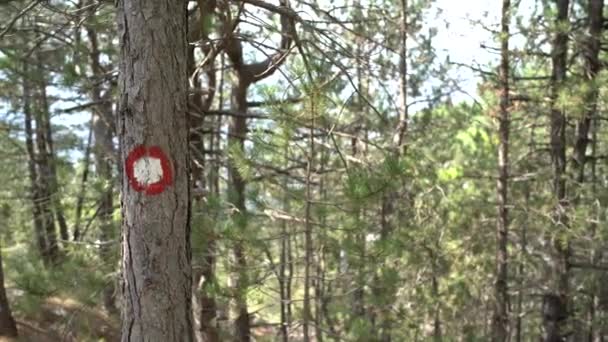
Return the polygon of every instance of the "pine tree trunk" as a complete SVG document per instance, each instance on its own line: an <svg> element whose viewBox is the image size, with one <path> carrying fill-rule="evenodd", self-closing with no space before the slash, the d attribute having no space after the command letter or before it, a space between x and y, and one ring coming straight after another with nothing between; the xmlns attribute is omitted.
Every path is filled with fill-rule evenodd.
<svg viewBox="0 0 608 342"><path fill-rule="evenodd" d="M590 141L595 142L589 138L591 128L597 117L599 89L596 83L597 76L601 69L601 63L599 57L604 20L603 16L604 0L589 0L587 4L588 26L588 37L583 53L585 60L584 66L586 82L588 86L584 99L585 108L582 116L577 123L577 135L574 150L574 160L576 168L576 182L579 190L576 196L576 204L577 206L583 196L583 184L585 181L585 169L587 161L587 151ZM588 332L588 341L593 342L595 337L595 329L596 302L596 295L592 289L589 300L588 309L588 323L590 328ZM597 198L595 179L595 144L592 147L593 156L591 160L592 178L592 194L591 198ZM594 240L597 236L597 224L592 221L589 225L589 231ZM591 263L596 263L599 255L602 254L598 251L592 251ZM593 208L591 212L597 212L597 208Z"/></svg>
<svg viewBox="0 0 608 342"><path fill-rule="evenodd" d="M242 241L234 241L233 251L234 261L237 271L235 285L236 297L235 295L236 307L235 332L238 342L245 342L250 341L250 319L248 309L246 294L246 290L249 285L247 273L247 262L245 254L245 247ZM247 227L247 217L245 201L245 189L246 183L242 176L237 169L236 165L232 161L228 169L230 184L230 190L231 202L235 207L235 220L239 234L245 234ZM247 133L247 124L245 115L238 115L233 117L229 129L229 148L237 148L242 155L245 151L244 148L244 143ZM247 113L247 90L250 83L245 80L243 75L237 70L237 82L233 88L232 101L233 109L238 113Z"/></svg>
<svg viewBox="0 0 608 342"><path fill-rule="evenodd" d="M87 23L86 30L88 39L90 43L90 64L92 72L91 100L99 105L93 106L92 129L94 141L93 148L97 175L103 186L98 195L98 220L100 224L101 240L105 242L110 241L114 236L114 228L112 220L113 208L113 179L112 174L113 166L111 161L114 159L115 153L113 142L113 125L114 119L110 100L108 95L111 94L111 89L106 90L106 96L102 96L102 82L103 72L100 62L100 53L98 45L97 33L91 25ZM115 289L114 281L112 278L103 289L103 303L107 311L113 313L117 312L114 295ZM104 243L100 248L100 259L105 261L104 266L106 273L112 273L116 267L112 262L113 258L113 244ZM94 12L89 14L94 18Z"/></svg>
<svg viewBox="0 0 608 342"><path fill-rule="evenodd" d="M32 116L31 99L31 88L28 77L29 77L28 63L23 63L23 77L22 81L24 124L26 150L28 155L28 173L30 184L30 196L32 204L32 210L34 233L38 250L44 261L46 259L48 246L44 229L44 220L41 205L42 201L40 187L38 183L39 176L37 166L37 158L34 147L34 132L32 124L33 120Z"/></svg>
<svg viewBox="0 0 608 342"><path fill-rule="evenodd" d="M38 60L38 77L36 98L34 115L35 123L35 139L37 150L36 157L37 177L36 182L39 192L39 198L40 214L47 247L44 257L44 261L47 265L52 264L57 262L59 257L59 250L53 210L53 190L52 183L53 173L51 169L51 155L49 143L52 139L46 135L50 132L47 128L51 119L47 117L49 113L46 107L46 86L44 79L44 70Z"/></svg>
<svg viewBox="0 0 608 342"><path fill-rule="evenodd" d="M191 272L189 171L187 115L187 17L186 2L167 0L150 1L140 0L119 0L117 17L121 49L120 75L119 84L121 96L118 131L120 137L122 177L122 274L123 316L122 341L147 341L172 342L193 341L193 332L191 302L192 281Z"/></svg>
<svg viewBox="0 0 608 342"><path fill-rule="evenodd" d="M247 134L247 95L249 87L253 84L271 76L284 61L292 40L293 20L281 14L280 18L282 39L278 51L261 62L251 63L245 63L242 43L240 38L233 36L234 27L232 22L223 22L224 28L229 30L225 43L225 51L233 65L235 77L232 93L231 106L236 115L231 118L228 134L228 148L236 150L241 155L245 154L244 144ZM233 246L234 263L237 270L235 282L235 302L236 306L235 335L236 340L240 342L247 342L251 340L250 332L251 324L247 304L246 291L249 285L248 274L248 267L244 242L236 239ZM241 234L245 234L247 229L247 209L245 203L245 195L246 181L238 171L233 159L232 159L228 164L229 192L230 202L234 205L233 218L237 229ZM280 4L285 7L289 4L284 0L280 0Z"/></svg>
<svg viewBox="0 0 608 342"><path fill-rule="evenodd" d="M2 254L0 250L0 336L11 337L16 337L18 333L15 320L14 319L9 305L5 287L5 282L3 270Z"/></svg>
<svg viewBox="0 0 608 342"><path fill-rule="evenodd" d="M498 175L496 192L498 203L496 239L497 244L496 257L495 292L495 306L493 314L492 342L506 342L509 335L508 327L509 323L508 310L509 297L508 290L508 250L507 252L509 224L508 199L509 164L509 143L510 123L509 75L510 69L509 44L510 0L503 0L502 7L501 34L500 94L500 101L498 123L499 144L498 151Z"/></svg>
<svg viewBox="0 0 608 342"><path fill-rule="evenodd" d="M553 188L556 205L554 217L558 237L565 236L568 222L566 211L569 206L566 191L566 144L565 134L566 126L566 117L562 107L558 102L558 98L566 80L569 24L569 0L557 0L557 13L555 21L556 32L553 40L552 53L552 74L550 86L551 90L550 110L551 108L550 127L551 157L553 168ZM552 268L551 292L545 294L544 299L543 321L545 326L544 342L552 342L562 338L569 320L569 304L570 300L569 279L570 242L560 238L555 238Z"/></svg>
<svg viewBox="0 0 608 342"><path fill-rule="evenodd" d="M61 200L55 157L54 145L53 141L51 123L50 106L48 101L46 73L44 69L42 56L39 52L36 56L37 62L38 99L38 108L40 121L37 123L41 124L40 131L44 136L45 156L40 162L46 164L42 166L48 173L43 174L46 179L49 195L49 201L53 212L58 224L61 239L65 241L69 240L69 234Z"/></svg>

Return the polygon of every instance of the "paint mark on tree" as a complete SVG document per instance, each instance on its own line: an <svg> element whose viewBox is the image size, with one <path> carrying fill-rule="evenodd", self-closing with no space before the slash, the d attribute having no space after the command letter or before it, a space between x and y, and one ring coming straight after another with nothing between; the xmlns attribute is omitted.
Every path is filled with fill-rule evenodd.
<svg viewBox="0 0 608 342"><path fill-rule="evenodd" d="M125 165L126 171L130 186L136 191L143 192L148 195L156 195L161 193L169 186L173 184L172 171L169 159L159 146L150 146L138 145L128 154Z"/></svg>

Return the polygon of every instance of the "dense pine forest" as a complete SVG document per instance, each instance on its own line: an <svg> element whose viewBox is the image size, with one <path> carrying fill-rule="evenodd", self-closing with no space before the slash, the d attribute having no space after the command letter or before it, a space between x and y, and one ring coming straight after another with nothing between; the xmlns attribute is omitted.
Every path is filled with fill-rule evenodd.
<svg viewBox="0 0 608 342"><path fill-rule="evenodd" d="M608 87L608 29L604 0L518 0L470 1L422 0L0 0L0 339L8 341L157 341L161 342L274 341L379 341L608 342Z"/></svg>

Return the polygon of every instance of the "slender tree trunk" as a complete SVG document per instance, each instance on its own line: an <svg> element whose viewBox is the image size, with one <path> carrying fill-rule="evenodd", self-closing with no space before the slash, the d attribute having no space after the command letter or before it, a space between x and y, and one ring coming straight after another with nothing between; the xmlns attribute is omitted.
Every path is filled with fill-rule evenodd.
<svg viewBox="0 0 608 342"><path fill-rule="evenodd" d="M16 337L18 333L15 321L12 315L7 296L5 286L5 282L3 270L2 254L0 250L0 336L11 337Z"/></svg>
<svg viewBox="0 0 608 342"><path fill-rule="evenodd" d="M395 143L399 151L405 152L405 147L404 147L408 126L408 114L407 93L408 87L407 72L408 68L407 63L407 58L408 24L407 20L408 10L408 0L400 0L401 7L400 10L401 14L400 23L399 68L400 94L399 123L397 129L397 136L395 140Z"/></svg>
<svg viewBox="0 0 608 342"><path fill-rule="evenodd" d="M168 341L172 342L193 341L190 228L190 202L187 109L187 2L167 0L149 1L141 0L119 0L117 18L121 50L120 76L119 83L121 96L118 129L121 147L122 179L122 236L123 312L122 341Z"/></svg>
<svg viewBox="0 0 608 342"><path fill-rule="evenodd" d="M356 268L356 275L354 281L354 285L352 307L352 320L360 322L366 319L365 314L365 279L366 275L365 264L366 243L365 238L365 219L361 219L363 214L359 203L354 203L354 207L355 233L354 239L356 252L352 254L352 263ZM367 56L364 51L365 45L365 40L359 37L355 42L356 46L355 50L357 59L356 66L358 95L355 110L355 120L361 122L365 122L366 118L366 105L364 98L368 96L367 86L364 77L363 64L367 63ZM351 153L354 158L357 158L359 154L359 146L360 142L358 137L361 132L362 124L357 124L353 131L353 138L351 138ZM366 34L361 24L355 27L362 34Z"/></svg>
<svg viewBox="0 0 608 342"><path fill-rule="evenodd" d="M498 158L497 201L498 199L496 241L497 245L496 256L495 293L495 306L493 314L492 342L506 342L509 335L509 320L508 305L509 301L508 284L508 250L507 252L509 224L508 199L509 165L509 144L510 122L509 76L510 68L509 46L510 0L503 0L502 7L501 34L500 95L500 104L498 122L498 133L499 137Z"/></svg>
<svg viewBox="0 0 608 342"><path fill-rule="evenodd" d="M323 307L325 302L326 292L325 293L326 283L325 277L326 271L326 248L325 244L328 238L325 228L327 224L327 215L322 215L319 219L321 223L317 239L318 243L316 256L315 287L315 308L314 312L315 332L315 336L318 342L324 342L324 336L323 322L325 314ZM321 175L319 183L319 193L323 202L328 202L328 194L325 179ZM327 160L327 151L321 149L319 159L322 161L318 164L321 169L319 173L323 176L325 173L325 165L323 161ZM328 138L323 136L322 144L326 143ZM330 326L330 332L332 332Z"/></svg>
<svg viewBox="0 0 608 342"><path fill-rule="evenodd" d="M95 159L95 166L97 174L103 186L98 196L99 207L98 216L102 241L110 241L114 236L114 226L112 221L113 207L113 179L112 174L113 166L111 161L114 159L115 153L113 142L113 125L114 119L109 95L111 91L107 90L106 99L102 95L102 82L103 72L100 62L100 51L98 46L97 31L88 23L86 29L88 39L90 43L89 56L93 79L91 90L91 98L93 102L99 104L93 107L92 128L94 143L93 148ZM114 294L115 290L114 281L112 278L103 290L103 303L107 311L113 313L117 312ZM106 261L104 270L108 273L114 273L115 266L112 262L114 253L112 244L103 244L100 248L100 259ZM89 14L94 18L94 11Z"/></svg>
<svg viewBox="0 0 608 342"><path fill-rule="evenodd" d="M46 157L41 162L45 162L44 169L48 170L48 174L44 174L47 179L48 190L49 194L49 201L53 212L58 224L61 239L65 241L69 240L69 234L61 200L61 196L59 192L59 186L52 133L50 113L50 107L47 94L47 87L46 72L43 65L42 56L36 53L37 67L38 99L38 108L41 120L37 124L41 124L40 131L43 135L45 140L44 144Z"/></svg>
<svg viewBox="0 0 608 342"><path fill-rule="evenodd" d="M395 149L395 158L404 158L406 154L406 142L409 116L408 111L408 79L407 75L408 65L407 61L408 55L408 19L409 7L408 0L401 0L399 10L400 14L399 29L399 63L398 68L400 101L398 111L399 119L396 132L393 138L393 146ZM404 201L399 201L399 190L391 191L382 198L381 209L380 237L381 241L385 241L389 239L393 229L391 219L395 211L394 202L404 203ZM380 336L380 341L384 342L388 342L392 341L392 319L390 307L392 303L388 300L387 304L388 308L381 309ZM379 290L378 290L378 296L387 296Z"/></svg>
<svg viewBox="0 0 608 342"><path fill-rule="evenodd" d="M84 154L83 168L83 173L81 179L79 192L77 196L75 212L75 220L73 232L73 240L78 241L81 236L80 228L82 217L82 210L84 205L84 201L88 183L89 168L91 151L92 147L93 131L92 125L93 121L93 117L92 115L91 123L91 127L90 127Z"/></svg>
<svg viewBox="0 0 608 342"><path fill-rule="evenodd" d="M209 109L212 104L216 91L216 74L214 57L205 69L208 82L207 87L207 95L204 100L201 91L200 71L195 56L195 52L197 48L193 43L201 40L208 41L208 34L203 23L205 16L213 14L215 7L215 1L198 1L199 10L194 16L189 34L188 61L188 73L190 80L190 85L195 91L190 94L189 102L190 110L194 115L189 115L190 143L190 149L192 156L192 164L191 175L196 193L194 197L194 210L201 208L203 189L213 189L209 192L219 197L219 186L214 186L219 182L217 173L209 172L209 185L206 181L204 170L208 166L205 157L205 143L202 131L205 125L204 112ZM200 272L194 279L194 297L198 302L195 308L197 316L195 320L198 324L197 338L205 342L212 342L219 341L219 332L216 326L216 319L217 305L212 291L215 280L215 262L216 244L214 226L202 227L206 238L200 265ZM205 56L209 56L211 44L203 44L201 50ZM214 146L214 136L212 133L209 144L212 150Z"/></svg>
<svg viewBox="0 0 608 342"><path fill-rule="evenodd" d="M287 228L287 221L283 220L281 223L281 246L279 272L280 300L281 322L280 333L282 342L289 342L289 334L290 324L289 309L291 305L291 301L289 288L290 284L290 280L287 272L289 267L288 263L290 259L287 253L290 253L289 246L291 235ZM283 210L286 214L290 212L289 183L288 176L283 176L282 185L284 193L283 200ZM284 164L289 167L289 147L287 143L284 148Z"/></svg>
<svg viewBox="0 0 608 342"><path fill-rule="evenodd" d="M557 0L557 13L555 21L556 32L554 36L552 50L552 74L550 86L551 90L550 109L551 107L550 129L551 155L553 170L553 187L556 204L554 219L559 236L564 236L567 229L568 221L566 213L568 202L566 195L566 141L565 137L566 121L566 114L558 102L558 98L566 80L569 24L569 0ZM544 296L543 307L543 320L545 327L545 342L560 341L569 321L569 304L570 300L569 273L570 242L557 237L554 241L555 252L553 258L551 271L552 275L551 291Z"/></svg>
<svg viewBox="0 0 608 342"><path fill-rule="evenodd" d="M310 322L313 322L311 303L310 289L311 285L311 270L313 258L313 236L311 220L312 200L312 189L311 180L315 154L315 144L314 139L316 114L315 103L315 98L313 97L310 102L311 120L309 132L309 143L307 157L305 192L305 236L304 247L305 253L304 264L304 287L303 310L303 341L307 342L311 340L309 329Z"/></svg>
<svg viewBox="0 0 608 342"><path fill-rule="evenodd" d="M37 178L36 183L40 192L40 212L44 228L47 250L45 254L45 263L50 264L57 262L59 257L59 249L53 211L53 195L51 161L52 156L48 144L52 138L46 136L49 132L47 125L50 121L48 117L48 112L46 108L46 85L43 77L44 72L38 60L38 77L42 79L37 81L38 91L36 95L35 117L35 127L37 154L36 162L37 166Z"/></svg>
<svg viewBox="0 0 608 342"><path fill-rule="evenodd" d="M34 147L34 131L32 125L31 92L31 88L28 77L29 77L28 63L23 63L23 78L22 83L23 101L24 123L26 150L28 154L28 173L31 190L32 210L34 233L38 250L43 260L47 260L48 247L46 239L46 234L44 230L44 219L41 205L43 201L41 197L41 190L38 182L39 176L37 168L37 158Z"/></svg>
<svg viewBox="0 0 608 342"><path fill-rule="evenodd" d="M524 304L523 295L523 290L525 275L525 264L522 257L522 259L519 263L518 270L518 286L519 286L517 298L517 310L515 338L515 342L522 342L524 328L523 323ZM527 254L527 234L529 222L530 198L531 194L530 189L530 184L524 184L524 202L525 210L523 223L521 227L520 246L520 253L524 258Z"/></svg>
<svg viewBox="0 0 608 342"><path fill-rule="evenodd" d="M250 341L250 320L247 302L246 293L249 283L247 272L247 262L245 254L245 247L242 241L234 241L233 252L234 259L237 270L237 277L235 283L235 290L236 312L235 329L236 337L239 342L245 342ZM228 171L231 186L229 191L231 198L231 202L235 207L235 218L234 220L241 235L246 234L247 224L247 217L245 201L245 189L246 183L234 164L230 163ZM238 115L233 117L229 129L229 148L236 148L241 154L245 152L244 147L244 143L247 132L247 124L245 116ZM247 109L247 91L249 84L242 74L237 70L237 82L233 89L233 109L239 113L246 113Z"/></svg>
<svg viewBox="0 0 608 342"><path fill-rule="evenodd" d="M439 251L439 243L437 242L434 246L428 248L429 259L431 263L431 291L433 298L435 302L434 307L431 312L433 317L433 342L441 342L443 339L443 334L441 320L441 312L439 286L439 282L437 274L437 267L439 261L437 255L437 251Z"/></svg>
<svg viewBox="0 0 608 342"><path fill-rule="evenodd" d="M583 111L583 116L577 121L577 134L574 149L574 163L576 175L576 180L578 191L575 197L574 205L579 205L583 197L585 177L585 169L587 161L587 151L590 140L589 135L593 120L597 117L599 89L596 83L597 76L601 69L601 64L599 57L604 20L603 16L604 0L590 0L587 2L588 30L588 35L583 53L584 59L585 76L587 85L587 90L584 96L584 103L586 107ZM589 300L588 311L589 325L588 340L592 342L595 334L594 330L595 310L595 294L593 289ZM592 222L589 226L590 233L595 239L596 235L597 225ZM596 251L592 252L591 262L596 263L597 255L601 255ZM591 165L594 172L595 165ZM591 185L595 190L595 183ZM591 162L595 163L594 158ZM595 182L593 178L591 182Z"/></svg>
<svg viewBox="0 0 608 342"><path fill-rule="evenodd" d="M270 76L277 70L285 59L291 45L294 24L292 19L284 15L280 15L281 37L280 47L277 53L260 62L246 64L244 60L243 47L240 38L235 37L233 23L228 21L223 23L224 30L228 37L225 41L225 51L233 65L235 73L235 81L232 91L232 108L238 114L233 116L229 127L228 138L228 150L234 149L243 156L245 152L244 144L247 133L247 119L245 115L248 109L247 96L249 86ZM237 316L235 322L235 328L236 340L240 342L250 342L250 319L247 304L246 291L249 285L247 270L247 261L245 253L245 246L241 240L234 241L233 254L237 273L235 299ZM228 167L230 201L235 207L233 218L238 230L244 235L247 229L247 217L245 201L245 195L246 181L238 171L232 159ZM287 0L280 0L281 6L288 6Z"/></svg>
<svg viewBox="0 0 608 342"><path fill-rule="evenodd" d="M592 120L597 114L599 89L595 82L601 67L599 56L601 45L601 37L603 26L603 14L604 0L588 0L587 10L588 18L588 38L586 42L584 53L585 61L585 76L588 86L588 90L585 95L585 107L584 114L579 120L577 124L577 134L574 152L574 160L576 168L576 179L579 186L584 182L585 176L586 153L589 142L589 134Z"/></svg>

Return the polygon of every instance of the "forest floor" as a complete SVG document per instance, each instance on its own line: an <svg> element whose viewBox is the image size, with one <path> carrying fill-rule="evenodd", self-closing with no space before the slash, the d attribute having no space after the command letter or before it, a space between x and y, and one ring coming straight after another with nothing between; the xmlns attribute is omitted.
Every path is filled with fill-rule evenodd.
<svg viewBox="0 0 608 342"><path fill-rule="evenodd" d="M16 340L0 339L0 342L56 342L105 341L109 342L118 341L120 334L118 321L110 317L100 309L89 307L72 299L51 297L42 304L38 312L28 317L16 317L20 337Z"/></svg>

